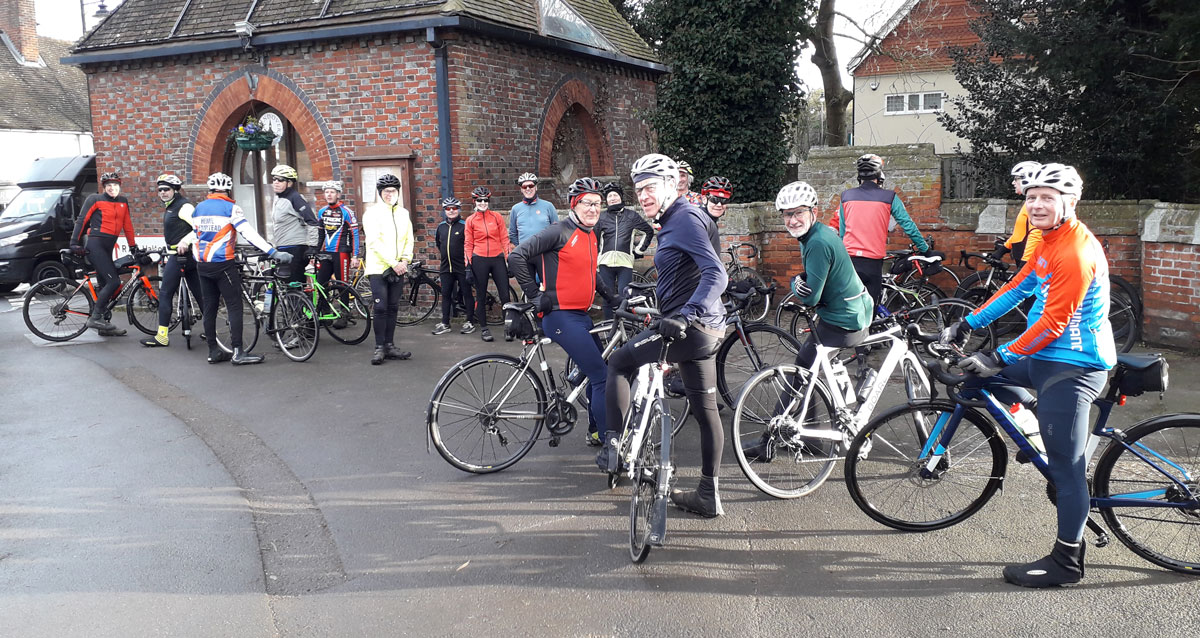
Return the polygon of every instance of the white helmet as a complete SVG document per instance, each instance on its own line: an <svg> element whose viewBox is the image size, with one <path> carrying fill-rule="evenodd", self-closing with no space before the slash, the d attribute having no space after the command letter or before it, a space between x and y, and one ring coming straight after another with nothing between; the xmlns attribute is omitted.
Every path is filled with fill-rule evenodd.
<svg viewBox="0 0 1200 638"><path fill-rule="evenodd" d="M805 182L797 181L785 185L779 192L775 200L775 206L778 211L791 210L803 206L811 208L816 206L818 199L815 189Z"/></svg>
<svg viewBox="0 0 1200 638"><path fill-rule="evenodd" d="M539 180L536 174L529 172L525 172L518 176L516 182L519 186L527 182L532 181L536 185Z"/></svg>
<svg viewBox="0 0 1200 638"><path fill-rule="evenodd" d="M323 183L322 190L334 189L339 193L344 192L343 183L338 180L330 180Z"/></svg>
<svg viewBox="0 0 1200 638"><path fill-rule="evenodd" d="M639 181L652 177L666 178L674 184L678 182L679 176L679 165L669 157L658 153L653 153L644 156L635 161L631 169L631 178L635 184Z"/></svg>
<svg viewBox="0 0 1200 638"><path fill-rule="evenodd" d="M1082 179L1074 167L1058 163L1050 163L1041 166L1024 177L1021 182L1022 192L1028 192L1029 189L1039 187L1050 187L1065 195L1082 196Z"/></svg>
<svg viewBox="0 0 1200 638"><path fill-rule="evenodd" d="M223 173L214 173L209 176L207 180L207 185L210 190L228 191L232 191L233 187L233 181L231 177Z"/></svg>
<svg viewBox="0 0 1200 638"><path fill-rule="evenodd" d="M1009 174L1014 178L1021 179L1037 170L1042 165L1038 162L1034 161L1023 161L1014 165Z"/></svg>

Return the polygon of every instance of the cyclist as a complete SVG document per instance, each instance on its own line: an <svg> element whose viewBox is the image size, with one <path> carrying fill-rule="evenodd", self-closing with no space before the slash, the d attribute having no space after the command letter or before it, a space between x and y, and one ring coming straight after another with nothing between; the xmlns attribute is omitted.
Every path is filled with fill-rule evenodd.
<svg viewBox="0 0 1200 638"><path fill-rule="evenodd" d="M280 250L290 253L298 264L317 243L316 230L320 223L305 199L296 189L298 178L297 170L290 166L281 164L274 167L271 172L272 188L276 195L271 215L273 237ZM298 265L291 269L289 281L301 283L305 280L304 268Z"/></svg>
<svg viewBox="0 0 1200 638"><path fill-rule="evenodd" d="M894 220L906 233L919 252L928 253L929 248L916 225L909 216L901 199L895 191L881 188L884 178L882 158L874 154L865 154L857 159L856 164L859 186L842 192L839 214L839 233L850 256L855 270L873 299L872 308L877 308L882 298L882 263L886 253L890 220Z"/></svg>
<svg viewBox="0 0 1200 638"><path fill-rule="evenodd" d="M515 247L552 224L558 222L558 212L550 202L538 198L537 193L538 178L536 174L527 172L520 175L517 179L517 183L521 191L522 200L511 208L508 226L508 236L511 245Z"/></svg>
<svg viewBox="0 0 1200 638"><path fill-rule="evenodd" d="M677 196L682 199L697 206L703 206L704 201L701 195L689 189L694 179L694 172L690 165L685 161L680 161L678 164L678 170Z"/></svg>
<svg viewBox="0 0 1200 638"><path fill-rule="evenodd" d="M209 347L208 363L212 364L232 360L233 365L245 365L262 363L264 355L253 355L242 350L242 284L240 267L236 260L236 250L239 234L253 245L285 265L292 261L292 255L277 249L258 234L245 218L242 210L230 196L233 186L232 178L222 173L213 173L207 180L209 196L196 205L192 217L193 231L180 240L176 252L181 255L191 247L193 257L198 264L204 328ZM232 356L220 349L215 338L218 307L222 299L225 303L230 332Z"/></svg>
<svg viewBox="0 0 1200 638"><path fill-rule="evenodd" d="M404 289L403 280L413 256L413 228L409 214L400 201L401 181L393 174L383 174L377 179L376 186L379 198L364 211L362 227L366 244L366 260L363 273L368 276L373 298L373 320L376 346L371 359L371 365L380 365L387 359L405 360L411 358L411 352L399 350L394 344L394 336L399 308Z"/></svg>
<svg viewBox="0 0 1200 638"><path fill-rule="evenodd" d="M476 210L466 222L464 248L468 268L467 273L468 282L476 286L476 302L477 322L480 327L481 339L485 342L492 342L493 338L487 326L486 315L487 288L489 276L495 283L501 305L509 303L508 288L509 276L505 260L512 249L503 218L489 207L491 190L482 186L471 191Z"/></svg>
<svg viewBox="0 0 1200 638"><path fill-rule="evenodd" d="M645 216L656 219L661 225L654 262L659 274L657 293L662 317L656 330L642 331L609 357L606 416L609 441L596 460L600 466L615 471L616 447L630 402L630 378L641 365L654 362L659 355L658 339L674 339L667 353L667 360L677 364L701 434L701 478L696 491L673 491L670 498L679 508L710 518L723 514L718 488L718 477L724 438L717 409L715 353L724 334L725 311L720 298L728 283L727 274L708 238L707 225L711 220L698 208L678 195L679 168L673 160L661 154L648 154L635 162L630 173Z"/></svg>
<svg viewBox="0 0 1200 638"><path fill-rule="evenodd" d="M806 370L815 361L818 345L841 348L859 345L868 335L871 318L871 299L855 271L845 247L830 227L817 221L816 208L818 200L816 191L805 182L797 181L784 186L776 197L775 206L782 216L787 232L800 242L804 271L792 280L791 288L801 303L814 308L818 318L813 330L797 354L796 365ZM765 433L756 445L743 451L749 461L770 461L774 453L773 446L768 445L769 434Z"/></svg>
<svg viewBox="0 0 1200 638"><path fill-rule="evenodd" d="M611 182L603 185L602 194L606 200L606 209L594 228L599 236L600 253L599 258L599 275L603 284L614 297L613 302L604 306L605 319L612 319L614 309L624 295L626 287L632 280L634 259L646 251L654 237L654 229L644 218L625 205L623 188L619 183ZM636 230L644 233L641 242L635 246L633 234Z"/></svg>
<svg viewBox="0 0 1200 638"><path fill-rule="evenodd" d="M1041 230L1034 227L1029 221L1027 208L1023 203L1015 221L1013 234L1006 241L993 252L992 257L998 259L1011 251L1019 268L1032 257L1035 248L1041 240ZM1013 166L1010 172L1012 179L1012 184L1017 195L1023 195L1022 180L1040 167L1040 163L1032 161L1023 161Z"/></svg>
<svg viewBox="0 0 1200 638"><path fill-rule="evenodd" d="M158 295L158 326L156 335L142 341L142 345L149 347L164 347L169 345L168 336L174 297L179 288L181 275L187 278L188 287L203 309L203 298L196 264L184 254L177 254L178 245L183 238L193 232L192 219L195 208L181 192L182 180L174 174L163 174L156 179L157 195L164 205L163 234L169 256L161 270L162 278Z"/></svg>
<svg viewBox="0 0 1200 638"><path fill-rule="evenodd" d="M466 334L474 333L475 327L471 320L474 315L474 295L468 282L466 262L464 256L466 223L461 216L461 202L457 198L449 197L441 201L444 218L435 231L435 239L440 259L440 271L439 275L442 292L442 321L434 327L432 333L437 336L451 331L450 324L456 291L462 296L466 317L459 333Z"/></svg>
<svg viewBox="0 0 1200 638"><path fill-rule="evenodd" d="M86 254L95 270L100 286L95 307L86 323L87 327L95 329L101 336L123 336L127 331L115 327L105 316L107 303L120 286L121 282L116 268L113 264L113 254L118 235L123 232L132 251L137 249L136 240L127 199L121 195L121 179L118 172L105 172L100 177L103 192L89 195L75 224L71 238L70 247L76 255Z"/></svg>
<svg viewBox="0 0 1200 638"><path fill-rule="evenodd" d="M1030 223L1042 231L1042 241L1020 271L981 307L943 331L942 342L961 341L971 329L982 328L1012 309L1028 296L1035 296L1025 332L993 352L978 352L963 360L959 367L980 377L975 386L989 384L981 378L1002 374L1004 379L995 379L997 399L1014 402L1033 400L1025 388L1035 388L1040 401L1037 412L1050 475L1057 490L1057 537L1051 553L1038 561L1003 569L1004 580L1024 587L1046 587L1078 583L1084 574L1084 543L1082 537L1090 507L1085 454L1090 405L1100 392L1117 357L1108 317L1109 299L1108 264L1102 247L1090 230L1076 218L1076 208L1082 193L1082 179L1073 167L1057 163L1045 164L1021 180Z"/></svg>
<svg viewBox="0 0 1200 638"><path fill-rule="evenodd" d="M563 348L588 379L589 420L597 427L599 440L604 440L607 369L598 339L588 332L595 326L587 313L597 292L607 300L611 296L597 275L599 244L595 230L603 204L600 183L591 178L579 178L569 187L570 209L568 217L528 238L510 253L509 268L527 297L543 315L542 326L545 335ZM541 290L534 276L535 271L540 275Z"/></svg>
<svg viewBox="0 0 1200 638"><path fill-rule="evenodd" d="M341 201L343 186L341 181L331 180L324 183L322 189L326 205L317 212L317 217L320 223L318 230L318 248L320 252L331 255L333 259L318 262L317 282L324 287L335 274L343 281L347 280L346 271L347 262L352 269L358 268L361 251L361 241L358 221L352 209ZM324 314L328 313L328 301L321 296L318 312ZM343 329L348 321L342 316L334 320L334 328Z"/></svg>
<svg viewBox="0 0 1200 638"><path fill-rule="evenodd" d="M710 239L717 254L721 255L721 245L718 221L727 211L727 207L732 195L732 183L727 179L720 176L713 176L706 180L701 189L701 194L704 202L703 207L713 222L709 232Z"/></svg>

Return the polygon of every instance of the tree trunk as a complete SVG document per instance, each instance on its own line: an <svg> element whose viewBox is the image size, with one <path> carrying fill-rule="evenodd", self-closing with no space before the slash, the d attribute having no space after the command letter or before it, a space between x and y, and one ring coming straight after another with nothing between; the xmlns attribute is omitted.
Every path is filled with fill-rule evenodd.
<svg viewBox="0 0 1200 638"><path fill-rule="evenodd" d="M817 14L816 27L810 38L815 50L810 60L820 69L823 83L826 109L826 130L823 141L826 146L843 146L847 144L846 118L847 110L853 99L853 93L843 86L833 36L835 0L821 0Z"/></svg>

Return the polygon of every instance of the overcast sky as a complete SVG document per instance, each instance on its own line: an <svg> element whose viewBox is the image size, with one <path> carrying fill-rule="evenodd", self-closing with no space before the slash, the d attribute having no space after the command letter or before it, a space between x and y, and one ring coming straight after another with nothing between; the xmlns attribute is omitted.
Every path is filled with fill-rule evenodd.
<svg viewBox="0 0 1200 638"><path fill-rule="evenodd" d="M35 0L38 18L38 32L43 35L73 41L79 38L82 32L79 0ZM883 26L904 0L839 0L836 10L849 16L872 34ZM836 25L836 32L845 36L836 38L840 66L842 67L844 83L849 86L849 75L845 70L846 63L862 48L863 34L839 16ZM822 86L819 72L809 60L813 51L810 45L803 52L798 66L801 79L813 90ZM82 0L89 28L98 22L92 17L100 5L99 0ZM104 3L110 11L120 4L122 0L113 0Z"/></svg>

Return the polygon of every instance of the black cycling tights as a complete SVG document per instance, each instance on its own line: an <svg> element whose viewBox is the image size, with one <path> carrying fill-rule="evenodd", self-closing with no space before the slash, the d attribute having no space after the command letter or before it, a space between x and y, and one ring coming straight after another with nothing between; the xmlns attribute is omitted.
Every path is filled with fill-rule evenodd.
<svg viewBox="0 0 1200 638"><path fill-rule="evenodd" d="M717 409L715 353L720 343L719 337L690 326L685 339L674 343L668 348L667 360L677 364L691 408L691 412L700 426L703 476L717 477L721 461L724 442L722 425ZM640 333L611 355L608 361L608 373L606 385L606 418L609 437L620 436L629 407L631 379L641 365L657 361L661 348L660 336L654 331L648 330Z"/></svg>
<svg viewBox="0 0 1200 638"><path fill-rule="evenodd" d="M404 282L402 278L396 278L390 282L386 280L384 274L371 274L368 278L373 297L373 324L376 346L381 348L386 344L393 344L399 307L404 291Z"/></svg>
<svg viewBox="0 0 1200 638"><path fill-rule="evenodd" d="M205 333L208 337L209 351L214 352L219 348L215 339L218 309L221 299L225 301L230 334L230 346L234 349L241 349L243 345L242 333L243 317L242 283L240 271L236 262L199 263L199 277Z"/></svg>
<svg viewBox="0 0 1200 638"><path fill-rule="evenodd" d="M487 286L489 276L494 281L501 306L509 303L508 284L509 275L504 256L486 257L474 255L471 264L476 284L476 298L477 320L480 327L487 327L486 312Z"/></svg>
<svg viewBox="0 0 1200 638"><path fill-rule="evenodd" d="M93 235L89 234L86 246L89 260L95 269L101 287L97 292L97 311L103 308L117 290L121 283L117 270L113 263L112 256L117 237L111 235L99 234Z"/></svg>
<svg viewBox="0 0 1200 638"><path fill-rule="evenodd" d="M161 328L170 325L170 318L175 306L173 299L179 288L181 279L185 277L192 296L197 299L203 310L203 296L196 262L188 255L171 254L162 268L162 279L159 292L158 324Z"/></svg>

